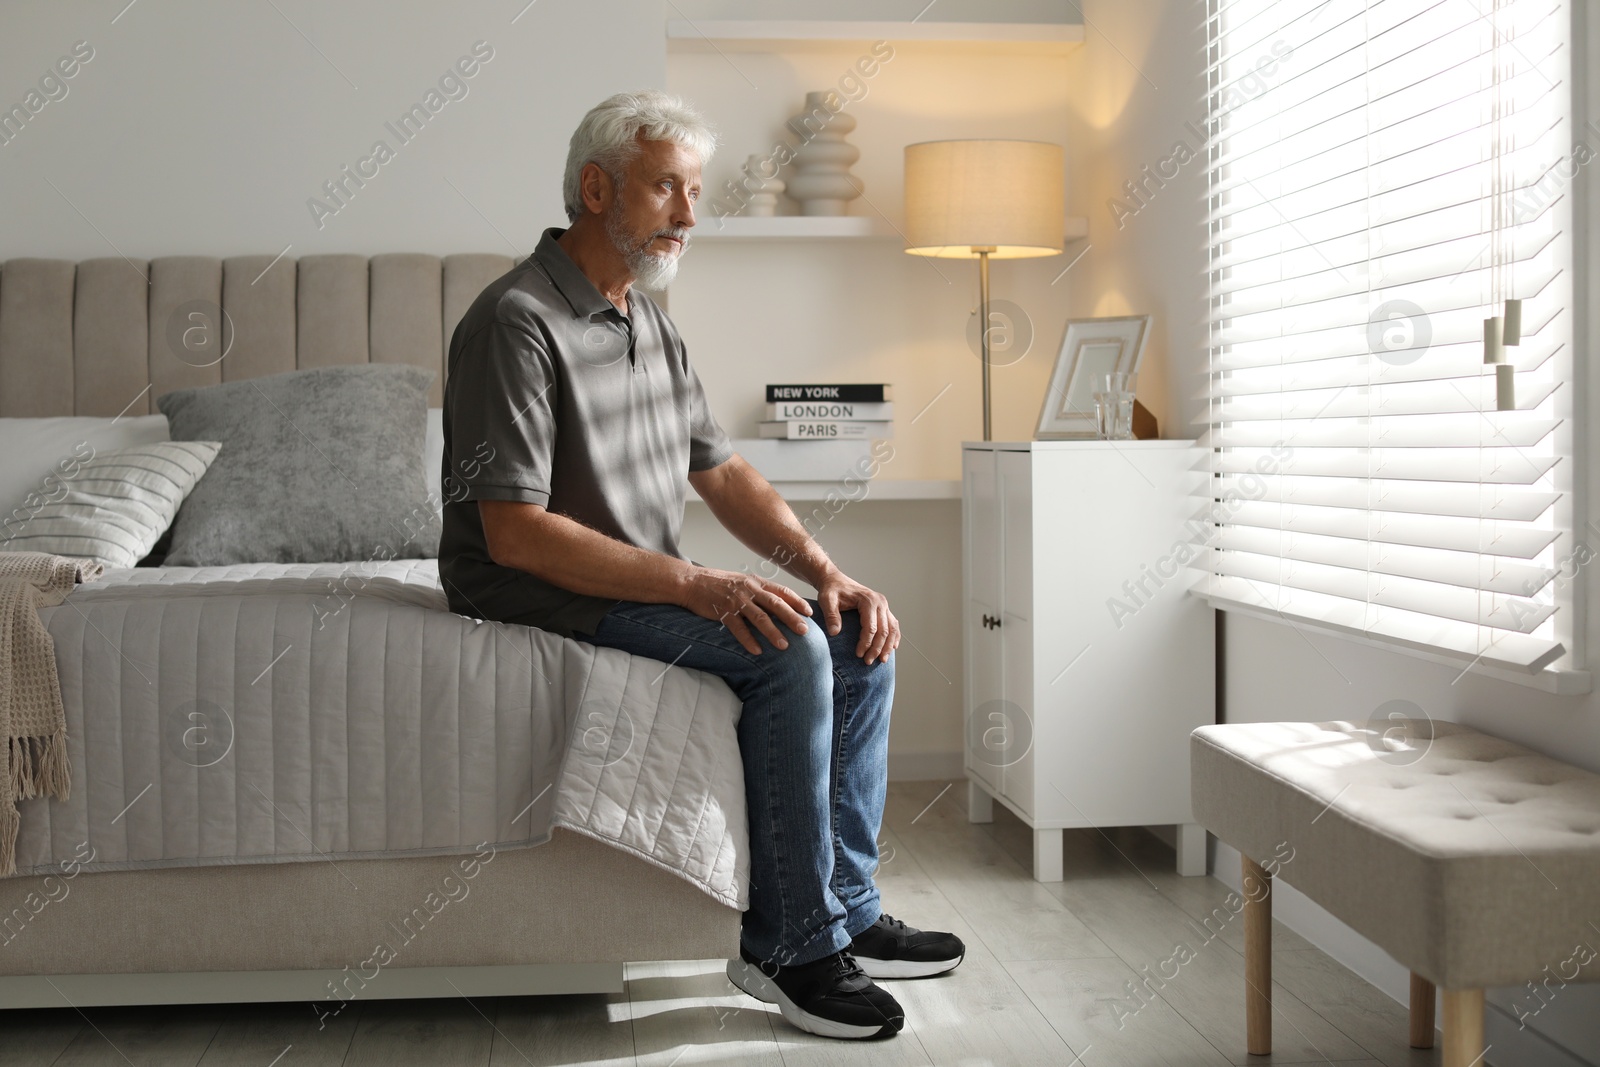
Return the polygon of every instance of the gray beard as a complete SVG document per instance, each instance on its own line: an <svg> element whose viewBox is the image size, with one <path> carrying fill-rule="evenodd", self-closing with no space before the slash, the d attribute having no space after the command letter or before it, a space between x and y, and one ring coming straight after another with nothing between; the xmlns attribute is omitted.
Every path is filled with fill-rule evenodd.
<svg viewBox="0 0 1600 1067"><path fill-rule="evenodd" d="M649 291L658 291L666 289L674 279L678 270L678 256L670 254L656 255L641 251L625 253L630 271L634 274L636 286Z"/></svg>
<svg viewBox="0 0 1600 1067"><path fill-rule="evenodd" d="M642 243L636 242L624 228L624 212L619 201L605 218L605 232L615 248L623 257L638 287L650 291L666 289L675 278L683 248L677 253L654 254L645 250L657 234L648 235Z"/></svg>

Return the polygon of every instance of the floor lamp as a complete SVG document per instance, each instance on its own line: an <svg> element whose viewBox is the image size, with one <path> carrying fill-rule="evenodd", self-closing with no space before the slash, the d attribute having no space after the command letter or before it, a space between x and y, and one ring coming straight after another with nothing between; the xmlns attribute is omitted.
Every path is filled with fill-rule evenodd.
<svg viewBox="0 0 1600 1067"><path fill-rule="evenodd" d="M976 258L979 263L980 300L979 305L982 371L983 440L991 440L990 367L991 363L989 259L1058 255L1062 250L1065 226L1064 187L1064 154L1061 145L1021 140L952 140L912 144L905 147L905 196L907 253L940 258Z"/></svg>

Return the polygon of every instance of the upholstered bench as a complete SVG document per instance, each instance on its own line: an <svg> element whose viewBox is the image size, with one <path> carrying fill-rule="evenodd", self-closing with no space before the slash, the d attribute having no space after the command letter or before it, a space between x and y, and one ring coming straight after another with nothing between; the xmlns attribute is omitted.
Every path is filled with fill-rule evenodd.
<svg viewBox="0 0 1600 1067"><path fill-rule="evenodd" d="M1427 1049L1434 1043L1434 988L1443 989L1443 1056L1446 1067L1470 1067L1483 1057L1484 989L1543 978L1574 958L1574 947L1595 941L1600 913L1600 776L1455 723L1396 718L1368 728L1341 722L1214 725L1196 729L1190 743L1194 818L1244 856L1247 1043L1251 1055L1271 1051L1271 883L1280 877L1410 968L1411 1045Z"/></svg>

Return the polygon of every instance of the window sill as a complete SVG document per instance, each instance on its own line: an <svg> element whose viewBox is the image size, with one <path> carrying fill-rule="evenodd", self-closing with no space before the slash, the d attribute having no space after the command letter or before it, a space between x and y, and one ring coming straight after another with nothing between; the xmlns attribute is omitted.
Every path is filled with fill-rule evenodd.
<svg viewBox="0 0 1600 1067"><path fill-rule="evenodd" d="M1362 634L1300 618L1291 619L1272 611L1243 606L1232 600L1213 599L1196 593L1218 610L1237 613L1302 630L1343 639L1360 645L1458 668L1463 675L1469 674L1509 682L1561 696L1583 695L1592 692L1591 672L1585 670L1545 668L1534 673L1484 664L1445 650L1432 650L1394 640Z"/></svg>

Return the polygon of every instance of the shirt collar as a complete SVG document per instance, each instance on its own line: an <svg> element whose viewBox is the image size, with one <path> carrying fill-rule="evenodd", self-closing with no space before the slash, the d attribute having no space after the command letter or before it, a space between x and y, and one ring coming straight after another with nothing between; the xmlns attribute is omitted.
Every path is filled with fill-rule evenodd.
<svg viewBox="0 0 1600 1067"><path fill-rule="evenodd" d="M597 313L617 310L610 300L603 296L556 240L567 231L564 227L552 227L545 230L531 258L545 270L576 316L590 318Z"/></svg>

